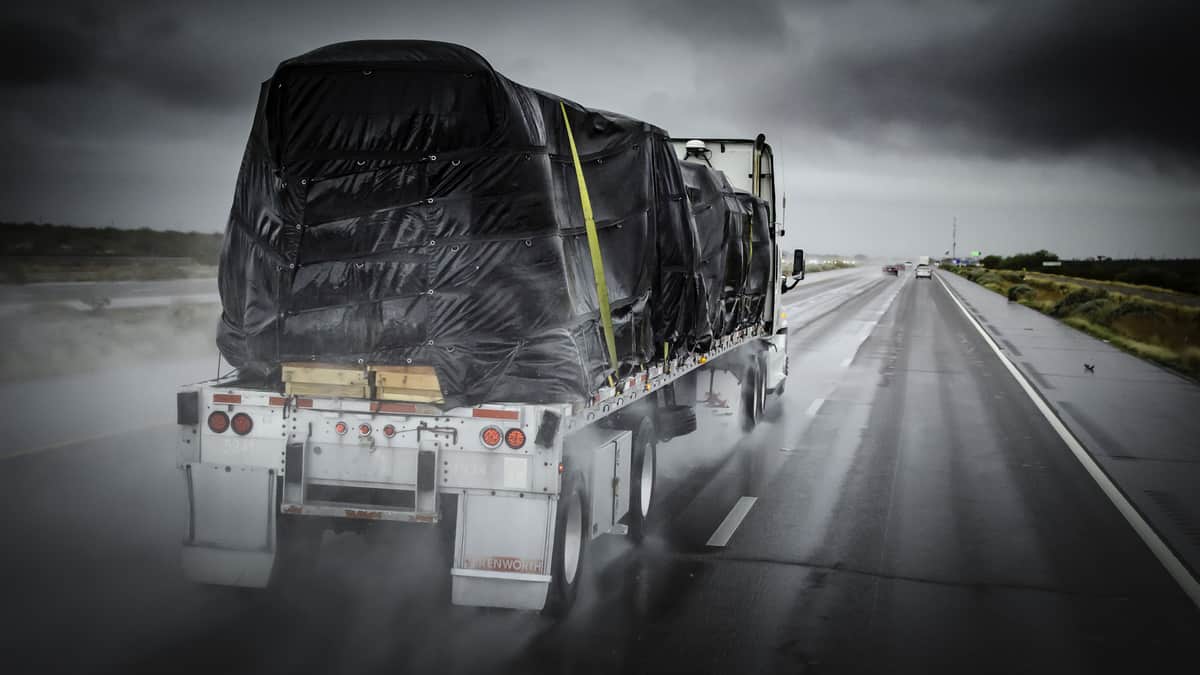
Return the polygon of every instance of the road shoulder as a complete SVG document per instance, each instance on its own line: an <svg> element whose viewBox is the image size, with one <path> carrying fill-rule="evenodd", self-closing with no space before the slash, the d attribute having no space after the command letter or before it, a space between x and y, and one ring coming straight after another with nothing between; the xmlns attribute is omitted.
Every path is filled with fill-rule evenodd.
<svg viewBox="0 0 1200 675"><path fill-rule="evenodd" d="M1195 579L1200 574L1200 495L1193 487L1200 483L1200 446L1194 440L1200 436L1200 386L1129 354L957 276L939 273L939 277L1080 443L1090 457L1125 496Z"/></svg>

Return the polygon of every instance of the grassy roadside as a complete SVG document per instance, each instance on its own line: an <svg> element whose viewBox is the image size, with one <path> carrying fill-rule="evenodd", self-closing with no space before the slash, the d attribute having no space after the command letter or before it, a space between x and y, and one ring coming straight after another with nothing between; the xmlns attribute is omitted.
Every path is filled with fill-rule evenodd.
<svg viewBox="0 0 1200 675"><path fill-rule="evenodd" d="M57 282L147 281L214 276L223 240L223 234L164 230L81 227L64 225L0 222L0 283L17 284Z"/></svg>
<svg viewBox="0 0 1200 675"><path fill-rule="evenodd" d="M1163 365L1200 380L1200 309L1172 303L1162 302L1084 286L1067 281L1014 271L991 270L972 267L942 267L1008 298L1060 320L1095 337L1105 340L1134 355Z"/></svg>
<svg viewBox="0 0 1200 675"><path fill-rule="evenodd" d="M117 258L96 256L72 258L62 257L0 257L0 283L19 284L62 282L152 281L186 278L211 278L217 276L217 266L208 264L203 264L184 258Z"/></svg>

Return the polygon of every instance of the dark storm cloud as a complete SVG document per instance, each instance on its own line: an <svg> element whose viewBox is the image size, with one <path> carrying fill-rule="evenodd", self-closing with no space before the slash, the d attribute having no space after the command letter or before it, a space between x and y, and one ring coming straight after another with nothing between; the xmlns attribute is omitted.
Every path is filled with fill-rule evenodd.
<svg viewBox="0 0 1200 675"><path fill-rule="evenodd" d="M1195 65L1200 62L1200 3L1170 0L1144 3L1089 0L1051 6L1047 3L1001 3L989 19L967 30L936 35L880 50L869 46L833 57L804 92L803 104L829 126L846 129L901 123L916 127L925 138L973 145L991 153L1044 155L1117 148L1160 159L1200 163L1200 135L1195 128L1200 111Z"/></svg>
<svg viewBox="0 0 1200 675"><path fill-rule="evenodd" d="M683 35L693 43L698 51L717 45L732 46L748 49L778 46L787 39L785 3L778 0L743 0L733 3L723 0L663 0L649 3L633 12L634 17L639 11L644 11L649 21L662 28Z"/></svg>
<svg viewBox="0 0 1200 675"><path fill-rule="evenodd" d="M782 174L806 238L829 232L821 247L837 251L841 237L858 237L864 250L879 244L881 236L969 214L981 223L983 209L1006 228L1019 204L1032 233L1051 221L1079 232L1104 230L1116 242L1122 225L1135 220L1162 233L1156 251L1199 250L1200 238L1190 234L1200 212L1194 177L1200 163L1194 120L1200 117L1190 64L1200 59L1190 33L1200 21L1193 3L1062 0L443 0L207 0L200 2L41 0L0 9L0 218L215 230L224 224L258 89L280 61L332 42L360 39L432 39L472 46L508 77L590 105L639 117L681 135L767 135L780 154ZM994 246L1027 246L1015 236Z"/></svg>
<svg viewBox="0 0 1200 675"><path fill-rule="evenodd" d="M124 85L151 99L183 107L220 108L244 103L246 95L231 76L231 63L212 55L220 53L220 42L189 33L178 17L167 13L170 9L132 2L113 13L100 13L91 5L72 6L61 12L28 13L0 19L0 87L14 95L10 100L19 102L32 89L55 86L91 93Z"/></svg>

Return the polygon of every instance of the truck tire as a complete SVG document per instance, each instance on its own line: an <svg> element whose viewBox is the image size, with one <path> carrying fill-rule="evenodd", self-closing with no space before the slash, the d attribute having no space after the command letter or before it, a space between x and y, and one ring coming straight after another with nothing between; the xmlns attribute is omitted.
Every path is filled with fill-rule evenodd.
<svg viewBox="0 0 1200 675"><path fill-rule="evenodd" d="M629 511L627 520L629 537L636 543L643 541L654 501L656 476L656 448L657 442L655 426L649 418L643 418L633 435L633 444L631 458ZM694 411L692 417L693 429L695 422Z"/></svg>
<svg viewBox="0 0 1200 675"><path fill-rule="evenodd" d="M586 491L586 481L581 473L573 472L564 476L556 517L550 587L544 611L548 615L561 618L567 615L577 598L590 537L590 504Z"/></svg>
<svg viewBox="0 0 1200 675"><path fill-rule="evenodd" d="M682 405L673 405L660 408L655 413L655 427L660 441L667 441L675 437L687 435L695 431L697 427L697 420L694 407Z"/></svg>
<svg viewBox="0 0 1200 675"><path fill-rule="evenodd" d="M743 430L747 432L752 431L762 418L765 401L765 380L759 361L756 359L747 369L741 385L742 409L742 420Z"/></svg>

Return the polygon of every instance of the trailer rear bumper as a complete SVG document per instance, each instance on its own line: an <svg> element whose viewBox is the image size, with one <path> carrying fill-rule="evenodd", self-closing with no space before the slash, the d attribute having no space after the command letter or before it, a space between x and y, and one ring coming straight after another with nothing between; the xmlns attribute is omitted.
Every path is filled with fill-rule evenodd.
<svg viewBox="0 0 1200 675"><path fill-rule="evenodd" d="M284 502L281 506L281 513L289 515L299 515L374 521L406 522L432 524L438 522L439 518L438 513L422 513L418 512L375 508L369 505L347 504L342 505L334 504L305 504Z"/></svg>

